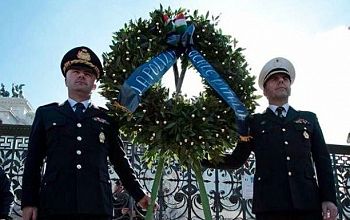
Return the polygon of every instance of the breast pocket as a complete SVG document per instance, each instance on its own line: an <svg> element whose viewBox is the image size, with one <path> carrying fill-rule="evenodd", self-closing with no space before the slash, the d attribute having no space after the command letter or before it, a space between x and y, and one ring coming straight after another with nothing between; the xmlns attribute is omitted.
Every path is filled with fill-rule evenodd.
<svg viewBox="0 0 350 220"><path fill-rule="evenodd" d="M255 151L259 152L260 151L264 151L269 148L269 147L271 144L271 135L273 135L273 129L268 127L261 127L257 129L256 129L253 135L254 139L253 139L255 150Z"/></svg>
<svg viewBox="0 0 350 220"><path fill-rule="evenodd" d="M66 120L63 118L56 118L58 119L54 119L46 120L45 125L46 136L48 144L48 146L57 142L59 142L60 138L61 138L68 132L66 126Z"/></svg>

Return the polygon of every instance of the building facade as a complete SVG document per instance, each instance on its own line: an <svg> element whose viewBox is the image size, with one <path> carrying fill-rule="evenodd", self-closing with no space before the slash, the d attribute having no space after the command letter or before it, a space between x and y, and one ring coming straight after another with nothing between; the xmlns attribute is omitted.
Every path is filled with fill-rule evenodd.
<svg viewBox="0 0 350 220"><path fill-rule="evenodd" d="M33 121L35 113L32 107L27 99L18 97L0 97L0 119L3 125L4 124L8 124L27 125L31 125Z"/></svg>

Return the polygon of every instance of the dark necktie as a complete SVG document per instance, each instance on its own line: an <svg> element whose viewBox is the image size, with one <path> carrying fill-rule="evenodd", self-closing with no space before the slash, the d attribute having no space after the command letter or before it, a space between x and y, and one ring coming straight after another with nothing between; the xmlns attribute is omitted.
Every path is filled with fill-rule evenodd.
<svg viewBox="0 0 350 220"><path fill-rule="evenodd" d="M81 119L83 115L83 111L85 110L85 106L81 103L76 103L75 106L75 112L79 120L80 119Z"/></svg>
<svg viewBox="0 0 350 220"><path fill-rule="evenodd" d="M280 106L281 107L279 107L276 109L277 115L279 118L284 118L283 114L282 114L284 110L284 108Z"/></svg>

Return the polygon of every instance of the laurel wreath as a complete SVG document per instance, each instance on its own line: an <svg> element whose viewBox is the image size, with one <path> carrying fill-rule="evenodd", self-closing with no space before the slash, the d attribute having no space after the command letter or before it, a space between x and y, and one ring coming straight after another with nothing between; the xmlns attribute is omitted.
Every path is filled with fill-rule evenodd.
<svg viewBox="0 0 350 220"><path fill-rule="evenodd" d="M203 81L205 91L194 97L189 98L182 94L181 87L185 74L194 74L187 71L192 68L187 57L182 54L184 47L177 50L179 55L178 60L174 65L172 69L174 73L174 82L177 88L174 94L169 95L169 90L161 82L154 85L143 95L139 107L132 115L119 105L117 98L124 81L129 77L136 68L149 60L153 57L169 48L166 40L169 34L168 26L163 19L164 14L173 19L179 12L185 15L187 24L194 24L195 30L193 37L194 46L216 70L234 91L250 112L254 111L257 97L254 93L254 77L249 72L248 65L242 53L243 49L237 46L237 41L228 35L224 35L221 29L217 28L219 16L209 18L209 12L205 15L199 15L197 9L190 15L190 11L182 8L175 10L167 9L159 8L150 13L150 19L146 20L140 18L125 24L123 28L114 33L110 51L103 54L104 65L106 76L101 79L102 95L108 99L107 105L112 116L116 118L120 125L120 129L126 137L134 143L146 145L147 149L145 156L146 161L150 162L158 158L161 150L164 157L171 159L178 159L181 164L191 164L193 159L200 160L207 156L216 160L222 153L231 148L238 138L233 110L211 89L207 83ZM191 80L191 75L185 78Z"/></svg>

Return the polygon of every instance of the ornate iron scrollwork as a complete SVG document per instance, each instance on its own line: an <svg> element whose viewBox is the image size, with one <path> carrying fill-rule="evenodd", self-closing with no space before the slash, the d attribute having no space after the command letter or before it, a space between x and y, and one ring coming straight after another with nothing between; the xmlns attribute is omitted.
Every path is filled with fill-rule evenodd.
<svg viewBox="0 0 350 220"><path fill-rule="evenodd" d="M254 174L255 170L254 155L251 155L244 167L233 171L229 170L207 169L203 170L203 176L208 194L213 218L218 220L241 219L255 219L251 211L252 205L252 199L243 199L242 192L242 178L244 173ZM158 196L158 201L160 208L156 215L156 219L163 220L188 219L195 220L204 219L198 187L194 174L190 167L186 169L182 168L176 161L174 161L164 168L162 182ZM15 195L15 206L13 210L13 216L15 219L21 217L20 205L22 176L25 157L28 143L30 126L8 125L0 125L0 161L4 169L11 179L13 188ZM348 146L332 145L328 145L331 155L335 175L339 213L339 219L350 219L350 151ZM145 149L141 146L136 146L126 143L126 151L131 163L134 168L142 186L147 190L151 191L152 183L154 178L155 166L148 168L142 161L142 156ZM135 202L130 198L125 197L126 202L121 205L134 210L133 215L143 218L140 210L137 210ZM118 177L110 165L110 175L113 182L117 181ZM120 198L116 198L115 203L116 207L120 207ZM122 219L120 216L113 219Z"/></svg>

